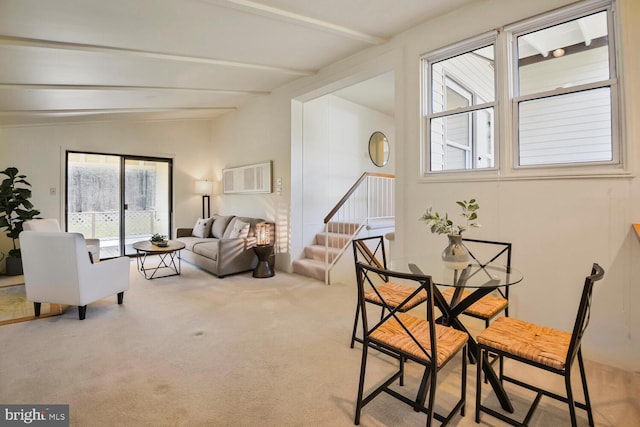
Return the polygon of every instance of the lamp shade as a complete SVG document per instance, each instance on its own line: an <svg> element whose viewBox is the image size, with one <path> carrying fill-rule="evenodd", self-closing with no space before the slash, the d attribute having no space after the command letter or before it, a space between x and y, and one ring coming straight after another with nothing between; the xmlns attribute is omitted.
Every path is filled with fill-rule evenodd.
<svg viewBox="0 0 640 427"><path fill-rule="evenodd" d="M196 194L207 195L211 195L213 191L213 182L205 180L197 180L195 183L195 190Z"/></svg>

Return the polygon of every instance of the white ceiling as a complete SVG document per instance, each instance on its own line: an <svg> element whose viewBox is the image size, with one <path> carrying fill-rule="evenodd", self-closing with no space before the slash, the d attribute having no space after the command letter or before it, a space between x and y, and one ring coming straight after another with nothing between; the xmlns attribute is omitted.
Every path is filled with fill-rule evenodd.
<svg viewBox="0 0 640 427"><path fill-rule="evenodd" d="M363 105L393 117L395 106L395 95L394 72L389 72L339 90L332 94L355 103Z"/></svg>
<svg viewBox="0 0 640 427"><path fill-rule="evenodd" d="M210 118L232 110L256 97L267 95L276 88L296 79L313 74L323 67L363 49L383 43L399 33L419 23L477 0L127 0L0 0L0 125L40 123L80 120ZM357 94L354 89L343 94L347 99L356 100ZM371 85L365 91L371 99Z"/></svg>

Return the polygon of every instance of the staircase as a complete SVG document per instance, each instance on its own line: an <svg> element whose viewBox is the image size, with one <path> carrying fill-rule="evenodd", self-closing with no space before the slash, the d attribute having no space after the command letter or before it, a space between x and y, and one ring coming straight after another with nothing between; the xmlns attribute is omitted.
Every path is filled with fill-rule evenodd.
<svg viewBox="0 0 640 427"><path fill-rule="evenodd" d="M394 175L365 172L352 186L324 219L324 231L315 235L313 243L305 248L303 258L293 261L292 266L295 273L321 280L328 284L330 283L330 272L345 251L349 249L350 242L357 237L361 230L366 227L370 229L382 227L382 223L393 224L394 218Z"/></svg>
<svg viewBox="0 0 640 427"><path fill-rule="evenodd" d="M360 227L359 224L351 223L330 223L326 225L329 231L315 234L314 244L305 247L304 252L304 257L293 261L292 265L294 273L324 281L326 280L327 263L330 265L340 256Z"/></svg>

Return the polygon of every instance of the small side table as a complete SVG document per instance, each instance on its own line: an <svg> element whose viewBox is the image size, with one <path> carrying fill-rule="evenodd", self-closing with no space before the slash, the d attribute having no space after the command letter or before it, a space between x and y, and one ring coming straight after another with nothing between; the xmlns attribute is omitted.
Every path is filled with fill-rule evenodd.
<svg viewBox="0 0 640 427"><path fill-rule="evenodd" d="M274 245L258 245L253 247L253 249L258 258L258 263L256 267L253 272L253 277L258 278L266 278L273 277L275 273L271 265L270 266L269 260L273 253Z"/></svg>

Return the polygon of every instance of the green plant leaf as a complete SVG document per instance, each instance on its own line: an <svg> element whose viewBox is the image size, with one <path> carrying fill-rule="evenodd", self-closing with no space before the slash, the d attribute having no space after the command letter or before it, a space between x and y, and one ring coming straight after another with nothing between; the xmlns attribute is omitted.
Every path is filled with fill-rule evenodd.
<svg viewBox="0 0 640 427"><path fill-rule="evenodd" d="M8 256L10 257L17 258L21 258L21 252L19 248L15 249L12 249L8 251Z"/></svg>
<svg viewBox="0 0 640 427"><path fill-rule="evenodd" d="M12 181L18 173L18 169L14 167L9 167L2 172L3 173L11 178Z"/></svg>
<svg viewBox="0 0 640 427"><path fill-rule="evenodd" d="M32 219L41 213L37 210L33 209L33 205L29 199L33 195L29 187L32 185L25 179L27 175L19 174L17 168L13 167L9 167L0 173L8 177L2 180L0 184L0 223L0 229L6 230L6 235L13 240L13 246L15 251L17 248L16 242L20 233L23 229L22 225L25 220Z"/></svg>

